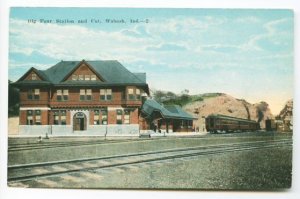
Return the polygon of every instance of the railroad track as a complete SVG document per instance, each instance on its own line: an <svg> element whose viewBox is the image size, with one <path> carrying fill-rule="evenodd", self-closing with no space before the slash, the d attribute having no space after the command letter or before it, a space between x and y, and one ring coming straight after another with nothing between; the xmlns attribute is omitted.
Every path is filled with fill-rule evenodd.
<svg viewBox="0 0 300 199"><path fill-rule="evenodd" d="M261 141L231 144L213 145L205 146L174 149L129 154L112 156L91 158L61 161L41 163L18 165L8 166L8 183L35 180L42 178L65 175L72 173L88 171L132 165L149 163L150 162L162 162L175 159L192 158L199 156L203 156L221 154L231 152L235 152L268 148L281 147L292 147L292 139L281 139L283 140L267 141Z"/></svg>
<svg viewBox="0 0 300 199"><path fill-rule="evenodd" d="M112 143L124 143L129 142L150 141L166 139L170 139L167 137L156 137L152 139L132 139L112 140L97 140L77 141L67 141L69 140L63 141L48 141L27 143L17 144L9 144L8 147L8 151L9 153L14 152L30 150L43 149L55 148L62 147L81 146L98 145ZM222 134L218 134L215 136L216 134L212 135L208 134L209 137L218 137L225 136ZM211 138L205 137L193 137L193 139L209 139ZM227 133L225 138L239 138L241 137L232 136L228 136L228 134ZM184 139L190 139L190 137L179 137L177 138ZM246 139L249 137L243 137Z"/></svg>
<svg viewBox="0 0 300 199"><path fill-rule="evenodd" d="M99 140L95 141L91 140L87 141L74 141L68 142L70 141L58 142L46 142L25 144L21 144L9 145L8 148L8 152L12 152L28 150L43 149L54 148L61 147L80 146L96 145L100 144L117 143L134 142L143 141L143 139L139 140L140 139L133 139L135 140L130 139L127 139L123 140Z"/></svg>

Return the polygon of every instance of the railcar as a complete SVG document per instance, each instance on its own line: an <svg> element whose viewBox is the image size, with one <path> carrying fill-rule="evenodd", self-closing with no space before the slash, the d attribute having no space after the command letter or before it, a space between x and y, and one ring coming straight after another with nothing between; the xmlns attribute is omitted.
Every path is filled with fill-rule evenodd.
<svg viewBox="0 0 300 199"><path fill-rule="evenodd" d="M232 132L255 131L260 129L259 123L255 121L239 118L223 115L217 114L213 114L208 116L207 116L205 120L206 124L206 128L208 132L212 133L225 132L225 133Z"/></svg>

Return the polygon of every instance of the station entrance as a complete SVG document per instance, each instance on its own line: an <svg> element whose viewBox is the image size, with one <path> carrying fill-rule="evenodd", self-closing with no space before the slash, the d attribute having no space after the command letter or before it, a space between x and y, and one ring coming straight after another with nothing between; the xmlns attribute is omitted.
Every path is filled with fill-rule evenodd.
<svg viewBox="0 0 300 199"><path fill-rule="evenodd" d="M87 129L87 122L86 115L84 113L80 112L79 112L75 114L73 118L73 131L83 131Z"/></svg>

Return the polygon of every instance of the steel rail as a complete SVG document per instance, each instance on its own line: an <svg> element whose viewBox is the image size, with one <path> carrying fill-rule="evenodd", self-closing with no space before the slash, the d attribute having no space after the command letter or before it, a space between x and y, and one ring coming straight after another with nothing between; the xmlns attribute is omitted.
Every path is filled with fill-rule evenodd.
<svg viewBox="0 0 300 199"><path fill-rule="evenodd" d="M229 145L216 148L213 148L213 150L206 150L212 148L212 146L209 148L207 147L205 152L203 147L201 152L199 148L197 152L195 152L196 148L177 151L180 152L184 151L186 153L180 154L175 154L164 156L160 156L174 151L171 150L145 153L134 154L124 155L105 157L94 159L86 160L88 159L78 160L74 160L80 162L85 162L89 161L102 160L132 157L136 157L149 154L161 155L153 158L149 158L138 160L130 161L119 163L115 163L107 165L99 166L94 166L68 170L62 171L51 172L39 174L33 174L29 175L12 177L8 177L8 182L15 182L31 180L46 177L61 175L70 173L86 171L91 170L96 170L100 169L118 167L128 165L138 164L150 162L165 161L171 159L185 158L190 157L208 155L220 154L230 152L235 152L249 150L278 147L292 146L292 141L271 142L265 142L266 145L260 145L264 143L248 143L247 145L243 144L238 144L231 146ZM55 162L52 164L48 163L42 164L23 165L13 166L8 168L9 172L13 172L13 169L31 168L39 166L46 166L62 164L67 164L74 163L74 161L67 162L60 161L62 162Z"/></svg>

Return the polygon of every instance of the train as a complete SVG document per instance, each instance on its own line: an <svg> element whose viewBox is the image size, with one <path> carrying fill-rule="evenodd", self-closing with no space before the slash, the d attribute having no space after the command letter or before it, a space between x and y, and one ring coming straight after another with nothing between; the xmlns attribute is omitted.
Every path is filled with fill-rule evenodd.
<svg viewBox="0 0 300 199"><path fill-rule="evenodd" d="M260 129L260 127L259 123L253 120L251 120L240 118L234 117L218 114L211 114L205 118L206 128L207 131L211 133L215 133L224 132L226 133L231 132L236 132L251 131L255 131Z"/></svg>

